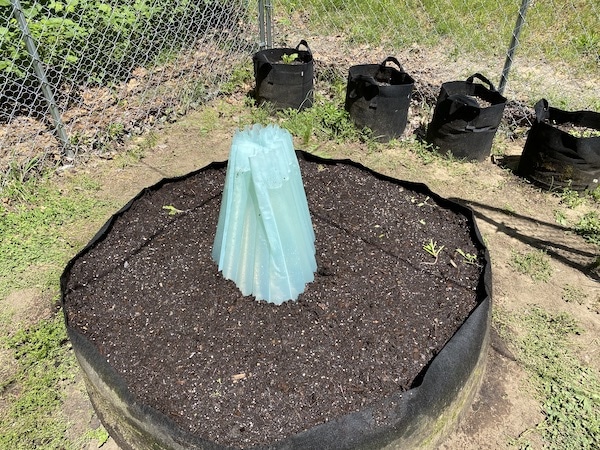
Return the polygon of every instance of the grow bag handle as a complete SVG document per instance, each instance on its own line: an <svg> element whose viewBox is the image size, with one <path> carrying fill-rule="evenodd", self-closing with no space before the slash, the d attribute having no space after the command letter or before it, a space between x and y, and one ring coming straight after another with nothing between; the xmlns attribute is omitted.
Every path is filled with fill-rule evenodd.
<svg viewBox="0 0 600 450"><path fill-rule="evenodd" d="M354 89L349 93L349 97L352 98L363 97L370 102L369 107L375 109L377 106L377 96L379 95L380 91L378 83L372 75L364 75L362 74L355 77L354 79L359 87ZM387 56L379 65L380 70L386 67L387 62L392 62L397 65L400 70L400 72L405 73L403 68L398 59L392 56Z"/></svg>
<svg viewBox="0 0 600 450"><path fill-rule="evenodd" d="M398 59L392 56L389 56L381 62L380 65L381 68L385 67L387 62L392 62L396 64L400 70L400 72L405 72L402 66L398 60Z"/></svg>
<svg viewBox="0 0 600 450"><path fill-rule="evenodd" d="M296 47L296 50L299 50L299 47L302 45L304 45L306 48L309 54L312 55L312 52L306 40L302 39Z"/></svg>
<svg viewBox="0 0 600 450"><path fill-rule="evenodd" d="M476 73L467 78L466 82L469 83L473 83L473 80L476 78L488 85L490 90L494 92L496 92L496 90L492 82L480 73Z"/></svg>
<svg viewBox="0 0 600 450"><path fill-rule="evenodd" d="M561 124L571 124L591 128L595 130L600 130L600 113L598 112L586 110L572 111L566 111L559 109L550 107L548 100L543 98L537 102L534 107L536 118L536 123L541 123L550 119L552 123ZM593 135L595 136L585 139L592 139L596 142L600 141L600 137ZM598 153L597 146L593 152Z"/></svg>
<svg viewBox="0 0 600 450"><path fill-rule="evenodd" d="M543 98L537 102L534 107L536 118L536 123L541 123L548 119L550 114L548 101Z"/></svg>

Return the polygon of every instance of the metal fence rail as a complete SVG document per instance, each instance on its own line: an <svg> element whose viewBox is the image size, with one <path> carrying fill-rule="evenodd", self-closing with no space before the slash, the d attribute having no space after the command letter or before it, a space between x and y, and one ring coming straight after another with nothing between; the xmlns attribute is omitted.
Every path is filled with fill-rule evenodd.
<svg viewBox="0 0 600 450"><path fill-rule="evenodd" d="M572 109L600 109L600 6L596 0L302 0L98 0L0 0L0 172L3 182L11 176L21 177L44 164L73 159L89 152L102 152L107 144L140 133L159 122L172 119L218 93L220 84L237 65L248 64L255 49L279 45L294 46L303 38L309 42L316 58L317 87L334 76L345 77L350 65L378 62L389 55L397 56L417 81L417 98L430 103L440 83L482 72L497 84L507 97L526 107L544 96L553 104Z"/></svg>

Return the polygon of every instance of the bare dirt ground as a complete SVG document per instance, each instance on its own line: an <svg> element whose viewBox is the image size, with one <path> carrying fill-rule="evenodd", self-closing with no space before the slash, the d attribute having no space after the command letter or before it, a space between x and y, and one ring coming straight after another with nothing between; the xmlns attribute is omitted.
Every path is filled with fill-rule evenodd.
<svg viewBox="0 0 600 450"><path fill-rule="evenodd" d="M600 372L600 354L598 340L600 333L600 284L586 274L585 269L598 255L598 249L555 222L553 211L557 209L565 210L557 196L541 191L518 177L511 171L524 143L523 137L516 136L514 141L502 139L505 165L494 164L490 161L480 163L436 162L426 164L414 153L398 145L381 146L373 150L362 144L334 146L311 143L312 149L331 157L350 158L378 171L401 179L425 183L436 193L469 205L476 213L478 225L488 246L492 258L494 308L509 312L518 312L535 304L549 311L569 313L579 322L583 330L574 344L580 359ZM217 160L227 159L231 137L239 122L239 117L218 113L216 122L207 126L205 115L201 111L188 115L174 124L166 125L157 132L158 142L145 152L145 158L123 168L115 160L93 159L62 174L65 178L83 172L94 178L103 186L98 196L124 204L144 187L153 184L162 178L183 174ZM531 431L544 418L524 368L513 355L511 347L493 331L484 382L477 396L458 426L438 448L444 450L509 449L511 440ZM16 293L1 302L0 308L15 311L16 317L8 328L50 315L49 300L42 298L39 292L30 289ZM88 400L80 377L67 390L65 414L73 424L73 434L96 428L99 424ZM551 258L553 274L548 282L535 282L528 276L517 272L509 265L514 251L525 252L544 249ZM579 286L588 296L583 304L564 301L560 295L566 285ZM13 364L9 355L0 353L0 371L10 371ZM215 101L214 111L224 110L227 102L242 102L241 98ZM116 444L110 439L101 448L110 450L118 450ZM92 236L98 229L96 223L87 230L77 230ZM411 122L407 136L419 126L418 120ZM329 63L324 55L319 55L324 64ZM137 145L134 139L126 145L133 147ZM534 448L541 448L532 437ZM87 448L98 448L93 441ZM425 57L419 49L415 54Z"/></svg>

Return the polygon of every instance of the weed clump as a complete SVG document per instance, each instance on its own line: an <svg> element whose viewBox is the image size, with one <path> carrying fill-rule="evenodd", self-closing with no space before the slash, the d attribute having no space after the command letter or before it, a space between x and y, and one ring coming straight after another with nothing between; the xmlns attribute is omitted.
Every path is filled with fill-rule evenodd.
<svg viewBox="0 0 600 450"><path fill-rule="evenodd" d="M520 273L530 276L534 281L548 282L553 272L548 255L544 250L539 250L525 253L514 251L513 252L509 263L513 269Z"/></svg>
<svg viewBox="0 0 600 450"><path fill-rule="evenodd" d="M546 442L545 448L553 450L568 450L600 448L600 380L597 373L591 368L582 364L571 350L569 340L571 336L583 333L576 320L566 313L552 314L538 307L534 307L517 320L526 331L516 342L519 352L519 358L526 368L532 375L532 382L541 401L544 418L535 428ZM521 448L530 448L528 442L519 442Z"/></svg>

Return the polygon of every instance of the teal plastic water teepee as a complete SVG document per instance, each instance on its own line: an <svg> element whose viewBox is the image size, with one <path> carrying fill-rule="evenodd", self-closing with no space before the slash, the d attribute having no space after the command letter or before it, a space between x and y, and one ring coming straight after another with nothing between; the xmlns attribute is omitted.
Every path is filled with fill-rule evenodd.
<svg viewBox="0 0 600 450"><path fill-rule="evenodd" d="M299 166L290 133L276 126L254 126L245 130L236 132L232 142L218 223L212 255L224 277L235 282L243 295L254 295L256 299L278 304L288 300L295 300L309 282L313 281L316 269L315 248L315 238Z"/></svg>

